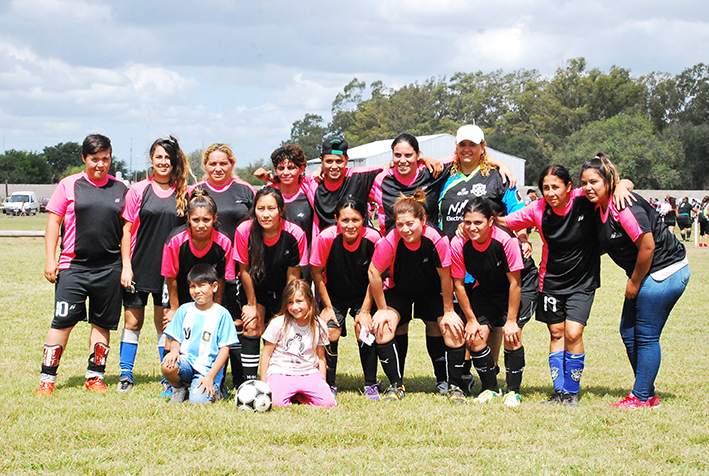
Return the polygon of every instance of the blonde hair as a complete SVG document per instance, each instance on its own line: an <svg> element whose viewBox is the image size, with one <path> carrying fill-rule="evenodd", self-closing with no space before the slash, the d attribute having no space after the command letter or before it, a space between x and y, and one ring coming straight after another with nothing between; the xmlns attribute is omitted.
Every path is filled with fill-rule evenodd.
<svg viewBox="0 0 709 476"><path fill-rule="evenodd" d="M231 148L227 145L223 143L213 143L204 151L203 155L202 164L204 169L208 160L210 154L216 151L220 151L226 154L227 158L232 165L235 165L236 161L235 157ZM208 178L206 171L203 176L203 180ZM233 169L232 167L231 176L234 177Z"/></svg>
<svg viewBox="0 0 709 476"><path fill-rule="evenodd" d="M481 175L486 177L489 176L490 170L494 168L490 163L488 154L486 148L486 143L483 139L480 144L482 145L483 149L480 157L479 164L480 171ZM461 163L457 153L457 144L453 156L453 165L451 169L451 177L453 177L459 173Z"/></svg>
<svg viewBox="0 0 709 476"><path fill-rule="evenodd" d="M581 175L586 170L591 169L595 171L603 180L606 187L607 196L612 196L620 179L619 175L615 166L603 153L598 153L594 158L586 162L582 168Z"/></svg>
<svg viewBox="0 0 709 476"><path fill-rule="evenodd" d="M407 196L402 193L396 201L393 207L393 215L394 219L401 214L409 213L420 220L425 223L426 219L426 214L424 206L426 199L425 192L420 189L416 189L412 196Z"/></svg>
<svg viewBox="0 0 709 476"><path fill-rule="evenodd" d="M309 303L309 307L307 315L308 325L313 336L313 350L315 353L318 339L315 337L319 335L322 337L322 331L319 324L318 313L317 307L310 285L302 279L295 279L288 283L284 289L282 297L282 305L280 313L284 316L284 325L282 331L283 337L287 336L288 327L294 322L294 317L289 313L288 308L289 301L295 297L297 293L301 293L305 299Z"/></svg>

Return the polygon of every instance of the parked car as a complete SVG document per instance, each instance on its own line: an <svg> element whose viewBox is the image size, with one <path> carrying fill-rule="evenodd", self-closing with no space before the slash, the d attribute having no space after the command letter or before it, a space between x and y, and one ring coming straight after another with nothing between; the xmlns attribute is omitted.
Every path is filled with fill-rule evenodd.
<svg viewBox="0 0 709 476"><path fill-rule="evenodd" d="M48 203L50 199L50 197L42 197L39 201L39 212L42 213L46 212L46 206Z"/></svg>
<svg viewBox="0 0 709 476"><path fill-rule="evenodd" d="M20 215L23 212L28 215L33 215L37 214L39 207L39 202L37 199L35 192L29 191L20 191L12 193L10 197L3 203L2 210L4 214Z"/></svg>

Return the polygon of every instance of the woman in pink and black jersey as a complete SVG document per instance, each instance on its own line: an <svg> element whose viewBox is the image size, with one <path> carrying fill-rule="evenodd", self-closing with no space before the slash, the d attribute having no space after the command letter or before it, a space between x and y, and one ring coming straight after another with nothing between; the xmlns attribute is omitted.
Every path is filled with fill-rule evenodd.
<svg viewBox="0 0 709 476"><path fill-rule="evenodd" d="M661 359L660 335L673 307L685 290L690 277L689 265L684 245L667 228L654 208L639 195L634 194L636 201L619 212L611 199L619 181L618 173L612 163L601 153L583 166L581 178L582 187L588 200L596 206L595 220L600 246L628 276L620 326L620 331L635 378L633 389L626 398L612 406L626 408L655 407L661 405L654 386Z"/></svg>
<svg viewBox="0 0 709 476"><path fill-rule="evenodd" d="M214 200L218 208L220 229L229 239L233 240L237 225L246 219L254 201L255 190L252 185L234 176L233 172L236 161L234 154L230 147L223 143L213 143L204 151L202 163L206 175L206 179L196 184L193 189L199 188L207 191ZM233 279L227 279L222 304L230 313L234 321L239 337L242 338L243 326L241 319L241 283L238 275ZM230 362L232 369L233 386L238 387L244 380L240 359L241 349L241 342L230 347Z"/></svg>
<svg viewBox="0 0 709 476"><path fill-rule="evenodd" d="M568 406L577 406L581 375L585 365L585 354L583 340L584 329L587 324L596 289L600 286L600 250L593 221L594 205L585 197L581 188L573 188L571 178L567 169L560 165L553 165L546 168L539 177L539 187L543 194L543 199L535 201L522 209L498 220L516 232L531 227L537 228L543 241L542 257L539 269L540 296L537 304L536 319L547 324L551 336L549 362L555 393L546 403L562 403ZM633 184L627 181L616 192L624 197Z"/></svg>
<svg viewBox="0 0 709 476"><path fill-rule="evenodd" d="M451 244L452 254L452 274L457 298L466 320L466 339L472 354L472 360L482 382L482 391L475 401L482 403L502 396L497 381L498 368L488 342L492 329L497 328L503 331L504 339L507 391L503 403L508 406L518 406L520 402L519 394L525 362L524 349L522 342L522 328L531 318L538 283L534 280L523 280L523 273L535 275L536 267L526 271L519 240L510 233L496 225L492 201L479 197L471 200L463 210L463 223L461 236L454 237ZM523 282L527 282L527 294L532 296L522 299ZM465 283L467 273L475 279L474 283Z"/></svg>
<svg viewBox="0 0 709 476"><path fill-rule="evenodd" d="M165 344L164 330L166 323L162 300L164 279L161 273L161 260L164 243L172 230L185 222L185 213L187 202L187 178L190 173L189 164L175 137L169 136L155 141L150 148L150 160L153 171L152 176L131 186L126 196L126 205L123 213L124 223L122 250L123 269L121 279L125 312L124 330L121 336L120 357L121 373L117 391L128 392L133 388L133 369L138 347L140 333L143 326L148 296L152 295L154 307L154 323L157 333L159 357L161 361Z"/></svg>
<svg viewBox="0 0 709 476"><path fill-rule="evenodd" d="M65 177L59 183L47 206L49 214L45 236L46 256L44 273L47 280L55 284L54 317L44 345L40 385L36 395L51 395L54 389L60 360L74 326L80 321L87 320L91 326L89 360L86 375L85 388L102 394L108 391L103 381L109 348L110 331L117 329L121 312L121 242L123 230L122 214L127 187L108 174L112 150L110 138L94 133L86 137L82 146L82 159L87 167L85 171ZM61 235L61 254L57 263L56 250ZM87 297L89 301L88 314L86 307Z"/></svg>
<svg viewBox="0 0 709 476"><path fill-rule="evenodd" d="M315 237L310 260L314 281L322 303L321 320L327 323L330 343L326 351L327 373L327 382L336 394L336 375L339 337L347 335L346 318L349 311L355 318L354 330L358 341L360 357L364 374L364 392L370 400L379 400L379 389L376 381L377 365L376 349L371 341L362 342L362 329L365 335L372 334L372 302L369 290L368 270L377 241L382 237L377 231L364 225L367 214L366 204L351 196L341 200L337 207L337 225L329 227Z"/></svg>
<svg viewBox="0 0 709 476"><path fill-rule="evenodd" d="M369 269L370 292L378 310L373 317L373 327L377 345L377 354L391 384L381 400L386 401L396 401L404 397L403 375L407 349L400 346L394 336L408 333L408 324L413 316L425 321L427 336L444 336L450 352L460 352L465 353L462 322L453 309L453 286L450 273L450 248L448 239L436 229L426 224L426 215L422 203L425 199L424 191L418 190L413 197L401 197L394 206L395 228L378 242ZM384 290L382 276L389 269L388 289ZM446 368L445 352L442 364Z"/></svg>
<svg viewBox="0 0 709 476"><path fill-rule="evenodd" d="M239 265L246 302L242 307L242 318L244 329L242 340L242 363L246 380L256 379L259 363L260 337L263 333L265 324L280 310L282 294L287 283L300 277L300 267L307 264L307 251L306 236L302 229L284 218L284 204L281 192L274 187L266 186L257 192L248 220L241 223L235 232L233 258Z"/></svg>

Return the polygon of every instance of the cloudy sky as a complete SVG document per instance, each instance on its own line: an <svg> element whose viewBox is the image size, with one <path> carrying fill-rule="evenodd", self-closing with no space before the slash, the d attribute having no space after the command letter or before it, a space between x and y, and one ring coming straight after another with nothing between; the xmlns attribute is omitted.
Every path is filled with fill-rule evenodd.
<svg viewBox="0 0 709 476"><path fill-rule="evenodd" d="M415 0L342 1L136 0L100 1L64 0L0 0L0 127L3 149L36 150L65 141L81 142L87 133L101 132L112 138L116 157L130 163L131 143L133 168L144 168L146 149L153 140L169 133L177 135L186 153L218 141L231 144L241 164L268 157L271 151L289 136L291 124L309 112L329 118L332 100L353 77L366 81L382 80L389 88L457 72L532 69L549 76L568 59L584 56L590 66L607 71L612 64L627 68L636 76L659 70L675 74L698 63L709 61L709 2L679 0L672 2L648 0L584 1L541 0L531 1Z"/></svg>

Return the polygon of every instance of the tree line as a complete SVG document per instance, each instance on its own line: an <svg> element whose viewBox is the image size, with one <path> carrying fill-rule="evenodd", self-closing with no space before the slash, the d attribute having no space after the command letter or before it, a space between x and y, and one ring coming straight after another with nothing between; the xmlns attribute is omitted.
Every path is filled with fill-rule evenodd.
<svg viewBox="0 0 709 476"><path fill-rule="evenodd" d="M332 119L328 124L317 114L308 114L293 123L289 139L283 142L301 145L309 159L318 157L322 137L344 135L352 147L377 140L392 138L402 132L423 135L454 133L462 124L475 123L484 129L489 147L526 159L527 183L535 182L542 169L553 162L565 165L576 177L584 160L602 152L611 157L622 175L631 178L638 188L704 189L709 187L709 169L703 164L709 153L709 66L700 63L676 75L654 72L644 76L633 76L628 69L614 66L606 73L597 68L589 69L584 58L570 60L551 77L545 77L535 70L456 73L449 78L432 78L393 89L378 81L368 84L355 78L332 101Z"/></svg>

